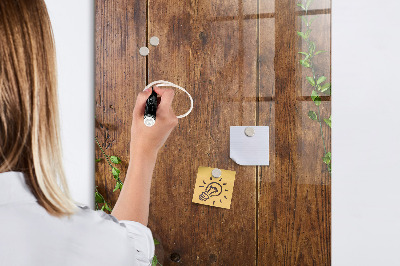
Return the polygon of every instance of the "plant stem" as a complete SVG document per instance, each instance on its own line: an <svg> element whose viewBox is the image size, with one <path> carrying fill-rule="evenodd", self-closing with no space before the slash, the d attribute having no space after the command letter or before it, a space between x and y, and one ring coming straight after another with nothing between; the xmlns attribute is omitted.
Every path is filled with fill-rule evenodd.
<svg viewBox="0 0 400 266"><path fill-rule="evenodd" d="M320 112L320 108L319 105L317 110L318 112L318 122L320 126L320 130L322 138L324 150L324 154L328 153L327 152L326 148L324 135L323 132L321 118Z"/></svg>
<svg viewBox="0 0 400 266"><path fill-rule="evenodd" d="M321 137L323 142L324 153L324 157L326 153L327 155L327 151L325 142L325 138L323 133L322 124L322 120L321 116L320 107L321 106L317 105L317 115L318 121L320 128ZM309 59L310 63L310 67L315 85L314 84L313 88L318 95L319 98L320 96L318 90L318 86L317 81L316 74L313 62L313 57L315 56L310 54L310 58ZM305 11L305 15L307 23L306 24L307 32L311 31L310 30L310 27L307 15L308 15L308 8L306 8ZM311 46L311 42L308 36L307 37L307 42L308 50L310 51ZM329 171L329 165L327 165L328 169ZM315 50L315 44L314 46L314 50ZM313 51L312 51L313 54L315 52Z"/></svg>
<svg viewBox="0 0 400 266"><path fill-rule="evenodd" d="M104 201L103 205L106 204L112 209L110 204L108 203L107 202L104 198L104 197L98 190L96 185L95 192L98 193L102 197ZM95 202L95 204L96 210L100 210L101 209L99 205L99 203Z"/></svg>
<svg viewBox="0 0 400 266"><path fill-rule="evenodd" d="M320 112L320 107L321 106L317 105L318 122L320 126L321 137L323 142L324 154L328 153L327 152L326 149L325 140L322 127L322 120ZM314 57L311 57L310 60L310 67L313 74L313 78L316 83L316 78L315 71L312 59ZM315 84L314 89L318 94L319 97L318 89L317 86L319 85Z"/></svg>
<svg viewBox="0 0 400 266"><path fill-rule="evenodd" d="M325 140L322 127L322 120L320 112L320 107L319 105L317 106L318 122L320 126L320 130L323 143L324 153L325 155L327 152L325 142ZM313 76L314 81L316 82L316 76L314 67L312 59L314 57L310 57L310 66ZM318 89L318 85L316 84L315 84L314 89L318 94L319 97Z"/></svg>
<svg viewBox="0 0 400 266"><path fill-rule="evenodd" d="M96 136L95 139L95 140L102 153L106 159L108 163L112 170L114 167L111 163L109 159L109 156L106 155L99 142ZM119 177L119 175L117 178L113 177L119 182L122 183L122 182Z"/></svg>
<svg viewBox="0 0 400 266"><path fill-rule="evenodd" d="M106 155L99 142L96 136L95 139L95 140L102 153L106 159L110 167L113 168L113 166L109 160L108 156Z"/></svg>

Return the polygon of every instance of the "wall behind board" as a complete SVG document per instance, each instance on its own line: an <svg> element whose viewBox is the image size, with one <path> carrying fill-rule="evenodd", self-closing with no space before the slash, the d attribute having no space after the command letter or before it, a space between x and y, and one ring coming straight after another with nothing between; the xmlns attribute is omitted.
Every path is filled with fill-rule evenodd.
<svg viewBox="0 0 400 266"><path fill-rule="evenodd" d="M333 151L332 200L332 265L400 265L398 256L400 233L399 223L400 217L400 175L398 167L400 163L400 125L400 112L399 108L400 88L398 82L400 57L398 50L400 39L398 34L400 2L395 0L385 0L378 3L371 0L360 0L346 1L332 0L332 63L333 97L332 101L333 119L332 141Z"/></svg>
<svg viewBox="0 0 400 266"><path fill-rule="evenodd" d="M61 130L65 169L72 197L79 202L94 207L94 114L93 108L94 96L94 68L93 45L94 25L93 21L94 7L94 2L90 0L81 1L77 0L62 1L52 0L45 0L50 16L54 33L56 45L58 69L59 99L60 108Z"/></svg>

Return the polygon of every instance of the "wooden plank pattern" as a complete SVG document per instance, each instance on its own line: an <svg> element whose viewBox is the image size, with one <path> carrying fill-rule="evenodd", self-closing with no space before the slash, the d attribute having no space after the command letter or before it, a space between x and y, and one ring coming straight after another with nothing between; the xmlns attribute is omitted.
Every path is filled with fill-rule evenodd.
<svg viewBox="0 0 400 266"><path fill-rule="evenodd" d="M229 158L229 126L255 125L256 105L254 101L244 102L243 97L255 96L256 84L256 21L242 21L244 3L231 10L232 1L162 1L150 0L149 5L149 37L156 35L160 38L160 46L151 49L149 57L149 81L164 79L186 87L194 99L194 110L188 117L180 120L179 125L171 135L163 149L159 154L152 190L151 212L149 225L162 242L163 265L173 265L170 259L171 254L179 254L181 264L186 265L254 265L256 261L255 213L256 209L255 185L256 181L255 167L239 166ZM236 171L236 178L231 209L229 210L191 203L198 166L207 166ZM181 115L188 107L188 98L177 90L173 109ZM236 15L235 19L228 21L218 21L218 16L229 14L229 11ZM256 1L248 3L246 7L256 6ZM250 48L245 50L244 43Z"/></svg>
<svg viewBox="0 0 400 266"><path fill-rule="evenodd" d="M319 125L307 117L308 110L313 109L316 105L311 101L304 101L311 93L307 84L301 81L306 74L298 63L299 39L296 32L300 25L299 13L293 1L285 0L275 0L275 23L260 21L260 58L268 58L272 49L274 54L274 64L268 62L265 68L260 67L260 96L271 94L275 96L271 103L263 102L260 106L260 124L266 124L271 126L271 164L267 167L260 167L259 183L258 242L258 265L330 265L330 177L322 160L323 152L322 140L319 135ZM330 60L325 61L317 64L326 69L319 69L330 77ZM317 36L321 50L330 51L329 39L321 43L321 36ZM273 67L275 76L274 92L270 93L271 82L271 72L267 69ZM321 104L322 112L326 116L330 111L330 101ZM275 29L275 37L273 41L270 36L272 25ZM329 22L323 21L322 25L329 28ZM326 129L327 143L330 143L330 138ZM316 29L316 34L321 34L320 29ZM329 46L321 48L322 43Z"/></svg>
<svg viewBox="0 0 400 266"><path fill-rule="evenodd" d="M173 82L186 88L194 98L194 109L189 116L181 120L159 153L153 178L149 223L154 235L162 243L156 247L156 254L163 265L207 265L330 265L330 176L322 162L323 148L318 124L307 117L307 111L315 107L310 98L311 91L304 78L307 73L299 65L297 52L304 48L295 31L301 28L300 12L295 2L287 0L242 0L234 1L118 0L114 1L96 0L96 135L109 155L117 155L122 158L121 175L123 180L129 160L129 146L131 115L137 93L149 82L161 79ZM257 125L270 127L270 166L239 166L229 158L229 126ZM198 166L209 166L236 171L236 178L230 210L191 203ZM313 30L317 47L330 52L330 0L317 1L310 14L318 18ZM102 162L96 164L96 186L113 206L119 194L112 192L115 183L108 165ZM190 105L186 94L177 90L173 107L177 115L185 112ZM317 72L330 78L330 56L317 58ZM324 95L320 113L326 118L330 113L330 97ZM146 57L140 56L137 49L147 45L151 53ZM328 150L330 150L330 131L325 125L323 129ZM155 47L147 44L151 36L160 37L160 44ZM97 158L102 156L97 149Z"/></svg>
<svg viewBox="0 0 400 266"><path fill-rule="evenodd" d="M121 170L121 179L124 180L129 161L129 147L132 113L137 93L146 85L145 77L146 73L145 59L138 54L138 47L146 43L146 3L139 0L122 0L116 1L96 0L96 67L95 92L96 136L108 155L117 155L122 159L122 163L117 167ZM101 193L113 206L118 198L119 192L112 193L115 183L109 166L104 160L96 165L96 185ZM100 150L96 147L96 158L103 158Z"/></svg>

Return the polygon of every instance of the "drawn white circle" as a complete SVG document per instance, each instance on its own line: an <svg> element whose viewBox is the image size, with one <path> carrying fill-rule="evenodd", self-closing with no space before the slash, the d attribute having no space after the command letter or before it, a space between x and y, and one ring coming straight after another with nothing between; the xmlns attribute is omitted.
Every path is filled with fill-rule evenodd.
<svg viewBox="0 0 400 266"><path fill-rule="evenodd" d="M185 113L181 115L177 116L177 118L181 118L185 117L192 111L193 107L193 99L189 92L188 92L182 87L170 82L162 80L160 80L152 82L145 87L143 91L153 86L157 86L160 87L164 86L169 87L173 87L178 89L186 93L188 96L190 100L191 104L190 109Z"/></svg>

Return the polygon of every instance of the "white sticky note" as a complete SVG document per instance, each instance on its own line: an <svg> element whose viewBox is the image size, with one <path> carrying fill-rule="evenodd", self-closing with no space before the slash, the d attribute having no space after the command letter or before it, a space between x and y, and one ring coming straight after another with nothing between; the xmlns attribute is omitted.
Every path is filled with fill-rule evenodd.
<svg viewBox="0 0 400 266"><path fill-rule="evenodd" d="M240 165L269 165L269 126L249 126L254 129L254 135L250 137L245 134L245 130L248 126L230 126L230 158Z"/></svg>

